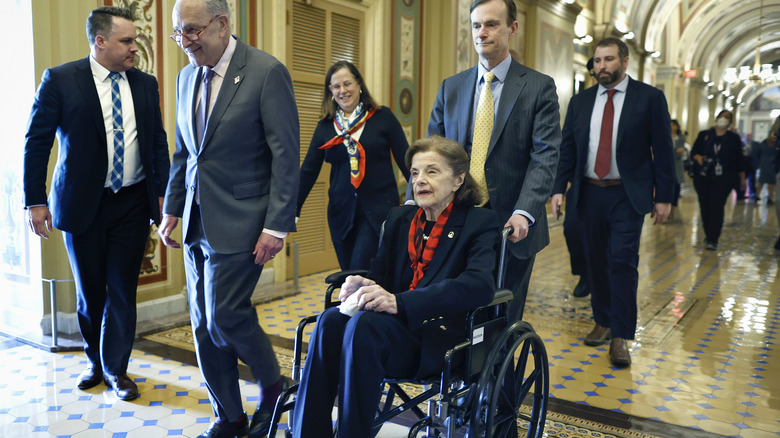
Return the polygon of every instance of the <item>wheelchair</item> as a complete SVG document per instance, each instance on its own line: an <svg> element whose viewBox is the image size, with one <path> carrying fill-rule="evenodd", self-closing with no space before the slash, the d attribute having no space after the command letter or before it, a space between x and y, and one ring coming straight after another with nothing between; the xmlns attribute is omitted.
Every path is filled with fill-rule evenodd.
<svg viewBox="0 0 780 438"><path fill-rule="evenodd" d="M422 432L426 438L456 436L498 438L518 436L518 423L526 432L526 437L543 437L549 394L549 364L544 343L529 323L522 321L508 321L506 315L507 307L513 296L510 290L501 289L507 236L511 233L511 227L502 231L501 258L497 283L499 287L491 304L470 311L465 322L464 340L449 350L443 360L444 365L441 375L427 379L384 379L384 400L378 407L372 430L375 437L384 423L403 413L410 412L417 419L409 429L408 438L416 437ZM280 395L277 401L268 438L275 437L282 414L293 409L298 387L296 383ZM292 372L292 379L296 382L301 378L304 328L317 320L317 314L301 320L296 331ZM325 309L340 304L332 299L348 275L362 275L366 271L345 271L332 274L326 278ZM404 385L422 385L421 393L413 396L403 389ZM291 422L284 435L292 437ZM427 402L427 413L419 406Z"/></svg>

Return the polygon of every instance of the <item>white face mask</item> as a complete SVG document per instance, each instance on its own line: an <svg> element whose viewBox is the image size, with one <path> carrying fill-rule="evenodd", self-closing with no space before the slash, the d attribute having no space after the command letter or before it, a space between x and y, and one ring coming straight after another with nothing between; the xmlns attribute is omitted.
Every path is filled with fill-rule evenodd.
<svg viewBox="0 0 780 438"><path fill-rule="evenodd" d="M723 117L719 117L716 121L716 126L719 128L726 128L730 125L730 121L727 118Z"/></svg>

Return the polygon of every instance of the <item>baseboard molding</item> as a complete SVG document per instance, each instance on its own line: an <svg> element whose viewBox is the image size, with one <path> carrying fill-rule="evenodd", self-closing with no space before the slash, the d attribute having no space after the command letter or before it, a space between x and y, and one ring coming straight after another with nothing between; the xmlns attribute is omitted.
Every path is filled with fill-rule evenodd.
<svg viewBox="0 0 780 438"><path fill-rule="evenodd" d="M186 286L181 294L138 303L137 308L137 326L150 321L155 321L169 316L189 313ZM70 334L79 334L78 322L76 313L57 312L57 329L59 333ZM263 271L254 291L253 297L262 296L264 290L274 283L274 268L263 269ZM51 314L46 314L41 317L40 324L42 334L50 336L52 331ZM137 332L142 332L141 327L137 327Z"/></svg>

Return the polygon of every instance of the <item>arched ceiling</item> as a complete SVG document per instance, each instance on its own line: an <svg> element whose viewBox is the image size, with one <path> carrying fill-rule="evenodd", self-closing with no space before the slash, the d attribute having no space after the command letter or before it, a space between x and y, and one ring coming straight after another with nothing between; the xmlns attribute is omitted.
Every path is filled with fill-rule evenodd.
<svg viewBox="0 0 780 438"><path fill-rule="evenodd" d="M761 38L761 64L772 63L776 68L780 63L780 0L763 0L763 15L762 0L607 0L603 4L615 19L624 17L628 26L637 36L637 42L645 51L662 50L672 47L672 53L662 53L666 64L685 69L697 69L710 80L717 83L721 80L727 67L753 66L759 34ZM666 45L666 38L679 43Z"/></svg>

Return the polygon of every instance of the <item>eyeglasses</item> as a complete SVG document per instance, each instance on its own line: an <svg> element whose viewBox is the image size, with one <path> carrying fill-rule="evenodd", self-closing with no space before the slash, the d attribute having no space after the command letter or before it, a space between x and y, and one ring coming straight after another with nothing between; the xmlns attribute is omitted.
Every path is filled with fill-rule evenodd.
<svg viewBox="0 0 780 438"><path fill-rule="evenodd" d="M208 23L199 30L195 31L194 29L188 29L184 32L175 29L169 37L177 43L181 43L183 37L186 37L189 41L193 42L199 40L200 36L205 30L213 21L219 17L219 14L211 19Z"/></svg>
<svg viewBox="0 0 780 438"><path fill-rule="evenodd" d="M349 88L356 82L350 81L346 81L341 84L336 83L334 84L329 85L328 88L334 93L338 92L341 88Z"/></svg>

